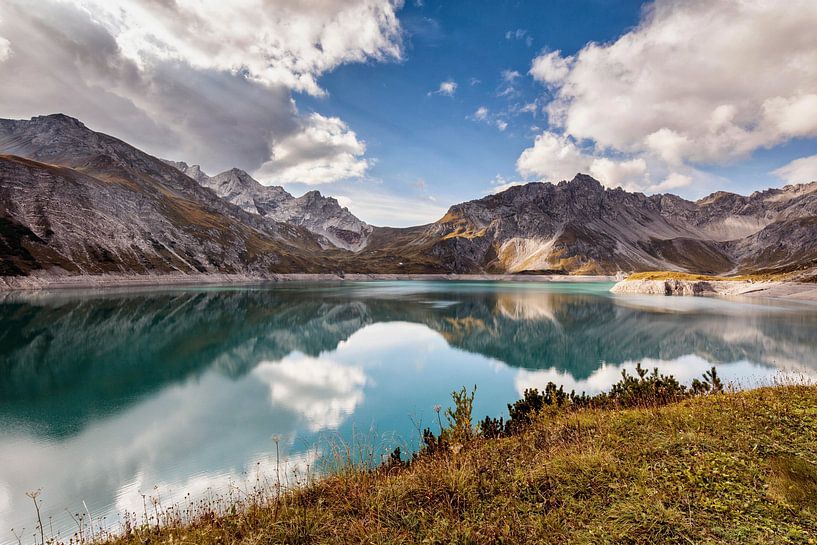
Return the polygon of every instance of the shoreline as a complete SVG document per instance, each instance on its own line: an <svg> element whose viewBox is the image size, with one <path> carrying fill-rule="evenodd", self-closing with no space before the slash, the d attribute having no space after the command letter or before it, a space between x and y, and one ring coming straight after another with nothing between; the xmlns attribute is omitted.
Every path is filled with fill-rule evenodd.
<svg viewBox="0 0 817 545"><path fill-rule="evenodd" d="M616 283L610 291L615 294L626 295L700 296L770 298L817 302L817 283L792 282L776 280L759 281L747 280L679 280L675 279L661 280L625 280Z"/></svg>
<svg viewBox="0 0 817 545"><path fill-rule="evenodd" d="M555 282L616 282L615 276L595 275L580 276L566 275L486 274L452 274L438 273L416 274L385 274L353 273L341 275L326 273L274 273L263 275L233 274L217 274L100 275L0 277L0 292L33 291L60 289L94 289L140 287L173 287L219 285L253 285L280 282L332 282L420 280L471 281Z"/></svg>
<svg viewBox="0 0 817 545"><path fill-rule="evenodd" d="M295 282L356 282L379 281L447 281L522 282L550 283L555 282L616 282L609 292L618 295L698 296L771 298L817 302L817 283L779 281L727 280L680 280L676 279L656 280L622 280L611 275L562 275L415 273L404 274L352 273L341 275L329 273L273 273L262 275L213 273L209 274L172 274L138 275L110 274L101 275L0 277L0 293L99 289L191 287L210 286L247 286L272 283Z"/></svg>

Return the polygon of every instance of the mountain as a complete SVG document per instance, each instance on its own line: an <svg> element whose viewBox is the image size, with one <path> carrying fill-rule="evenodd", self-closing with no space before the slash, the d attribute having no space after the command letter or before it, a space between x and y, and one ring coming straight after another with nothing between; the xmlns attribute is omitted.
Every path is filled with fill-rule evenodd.
<svg viewBox="0 0 817 545"><path fill-rule="evenodd" d="M314 191L297 198L277 186L264 186L238 168L210 177L199 166L160 160L116 138L90 130L78 120L57 113L25 120L0 120L0 276L48 275L240 273L255 276L289 272L432 273L474 273L487 272L588 274L654 270L672 270L711 274L773 273L817 270L817 183L787 186L742 196L721 191L694 202L670 194L650 195L607 188L583 173L557 184L532 183L452 206L442 218L431 224L407 228L370 227L333 199Z"/></svg>
<svg viewBox="0 0 817 545"><path fill-rule="evenodd" d="M323 246L315 235L300 227L272 221L232 205L169 165L113 137L92 131L77 120L63 115L52 115L23 120L0 120L0 275L25 275L37 270L48 274L153 273L260 273L275 271L329 270L318 256Z"/></svg>
<svg viewBox="0 0 817 545"><path fill-rule="evenodd" d="M211 177L204 173L199 165L190 166L183 162L165 161L195 180L202 186L211 189L221 198L251 213L260 215L277 221L300 226L319 236L326 238L332 246L354 251L363 249L373 228L355 217L347 208L341 207L336 199L322 196L319 191L311 191L298 198L294 197L279 186L264 186L242 170L235 168Z"/></svg>
<svg viewBox="0 0 817 545"><path fill-rule="evenodd" d="M556 184L534 183L511 188L498 194L452 206L444 217L414 234L414 240L426 240L420 251L435 256L451 271L481 270L499 272L543 271L577 273L614 273L618 271L673 270L712 274L786 272L817 266L817 182L754 193L748 197L722 192L694 202L672 195L647 195L616 189L607 189L590 176L579 174L572 180Z"/></svg>

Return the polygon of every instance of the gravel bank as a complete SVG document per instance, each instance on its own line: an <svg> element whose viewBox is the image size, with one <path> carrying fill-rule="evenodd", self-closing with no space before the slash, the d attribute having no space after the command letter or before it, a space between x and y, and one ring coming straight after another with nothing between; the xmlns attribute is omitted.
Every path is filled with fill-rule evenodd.
<svg viewBox="0 0 817 545"><path fill-rule="evenodd" d="M87 276L36 276L0 277L0 291L36 290L51 289L161 286L256 284L267 282L290 281L366 281L389 280L453 280L486 281L542 282L611 282L616 279L611 276L528 275L500 274L349 274L342 276L331 274L274 274L259 276L236 274L201 274L197 275L175 274L166 275L109 275Z"/></svg>

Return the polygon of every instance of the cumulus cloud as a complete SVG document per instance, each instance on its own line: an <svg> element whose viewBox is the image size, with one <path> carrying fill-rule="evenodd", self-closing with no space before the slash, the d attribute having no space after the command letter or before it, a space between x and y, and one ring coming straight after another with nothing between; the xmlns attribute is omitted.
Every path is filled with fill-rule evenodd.
<svg viewBox="0 0 817 545"><path fill-rule="evenodd" d="M141 0L75 0L78 5L115 36L123 56L143 66L158 59L181 61L197 68L234 72L268 85L280 85L314 94L323 93L315 78L341 64L371 59L400 58L400 28L392 2L378 0L328 0L305 2L289 0L239 0L228 2L205 0L197 2L145 2Z"/></svg>
<svg viewBox="0 0 817 545"><path fill-rule="evenodd" d="M326 117L314 112L304 121L302 129L285 138L273 143L271 160L263 164L256 173L260 180L272 184L291 183L301 183L310 185L334 182L342 179L363 177L369 165L369 161L363 158L366 146L344 122L336 117Z"/></svg>
<svg viewBox="0 0 817 545"><path fill-rule="evenodd" d="M534 59L529 73L548 86L553 97L546 108L551 126L576 140L591 143L598 154L614 152L632 157L647 156L649 167L655 158L668 170L683 170L694 165L719 163L745 157L757 149L772 147L795 137L817 137L817 65L817 4L809 0L786 2L755 2L658 0L646 9L640 25L611 43L590 43L572 56L564 56L558 51L542 53ZM540 155L552 139L546 136L520 157L521 166L529 165L531 156ZM682 178L667 179L669 185L682 183ZM568 145L565 154L573 154Z"/></svg>
<svg viewBox="0 0 817 545"><path fill-rule="evenodd" d="M278 362L261 362L251 373L269 385L271 403L277 407L284 406L303 417L312 431L317 431L337 428L348 415L352 413L364 398L363 388L367 382L367 378L363 370L357 367L346 366L326 359L319 359L306 356L292 355Z"/></svg>
<svg viewBox="0 0 817 545"><path fill-rule="evenodd" d="M4 117L22 117L60 111L80 118L93 128L114 134L154 154L199 163L212 172L236 166L252 172L283 157L285 165L275 165L279 171L292 173L294 157L332 157L340 146L346 164L338 169L304 168L313 183L321 171L331 178L344 171L356 176L368 165L355 150L365 149L361 142L349 143L354 134L343 124L334 132L313 117L300 115L291 96L296 91L321 95L318 77L343 63L401 58L400 30L395 11L398 6L389 0L322 0L319 4L286 0L243 0L236 2L160 2L83 0L39 2L36 9L24 1L11 0L0 4L0 33L8 42L12 53L0 66L0 103ZM310 151L303 149L309 142L317 146ZM330 136L315 136L322 131Z"/></svg>
<svg viewBox="0 0 817 545"><path fill-rule="evenodd" d="M773 171L773 174L785 181L792 184L805 183L817 181L817 155L813 155L794 160L787 164Z"/></svg>
<svg viewBox="0 0 817 545"><path fill-rule="evenodd" d="M567 136L546 131L536 137L534 146L523 151L517 162L517 169L525 176L540 176L548 181L558 181L571 178L578 172L588 172L590 160L578 147L572 139Z"/></svg>
<svg viewBox="0 0 817 545"><path fill-rule="evenodd" d="M534 60L531 68L529 72L536 80L550 84L557 84L563 82L569 73L570 69L569 64L572 58L562 58L559 50L537 56Z"/></svg>
<svg viewBox="0 0 817 545"><path fill-rule="evenodd" d="M644 180L647 174L647 166L646 162L643 158L639 158L623 161L615 161L604 157L595 159L590 163L589 170L591 175L600 180L603 180L605 184L611 187L615 187L631 185L638 185L638 182Z"/></svg>
<svg viewBox="0 0 817 545"><path fill-rule="evenodd" d="M607 187L613 188L620 187L630 191L657 192L674 190L689 186L696 180L703 184L713 182L710 177L701 172L686 166L681 166L678 171L668 169L666 165L657 164L642 157L619 160L597 155L580 148L573 139L566 135L546 131L536 137L533 147L525 149L517 161L517 169L523 176L536 178L544 181L555 182L572 179L576 173L589 173Z"/></svg>
<svg viewBox="0 0 817 545"><path fill-rule="evenodd" d="M478 120L485 120L487 117L489 112L488 108L484 106L480 106L475 112L474 114L474 118Z"/></svg>
<svg viewBox="0 0 817 545"><path fill-rule="evenodd" d="M499 131L504 131L508 128L508 123L505 121L501 119L497 119L495 123Z"/></svg>

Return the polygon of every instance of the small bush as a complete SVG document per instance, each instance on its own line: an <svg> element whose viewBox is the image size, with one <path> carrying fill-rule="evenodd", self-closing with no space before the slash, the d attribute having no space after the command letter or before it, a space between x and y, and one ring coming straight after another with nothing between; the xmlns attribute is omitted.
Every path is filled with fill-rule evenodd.
<svg viewBox="0 0 817 545"><path fill-rule="evenodd" d="M445 438L449 441L455 443L464 443L470 441L474 434L472 423L472 412L476 389L476 384L469 395L465 387L458 391L452 392L452 397L454 404L453 410L450 406L446 411L445 415L448 422L448 427L444 432Z"/></svg>
<svg viewBox="0 0 817 545"><path fill-rule="evenodd" d="M573 391L568 394L563 388L550 381L542 392L537 389L526 389L522 398L508 406L509 419L486 417L479 423L477 430L483 438L494 438L515 434L526 428L546 409L555 411L588 407L607 408L628 408L661 406L690 397L723 392L724 387L714 366L702 375L703 380L694 379L689 388L681 384L673 375L663 375L655 367L651 373L640 364L636 365L635 374L629 374L626 370L622 370L622 378L610 387L610 391L597 394L592 396L585 393L577 394ZM465 389L455 395L455 404L460 403ZM473 393L469 402L473 402Z"/></svg>

